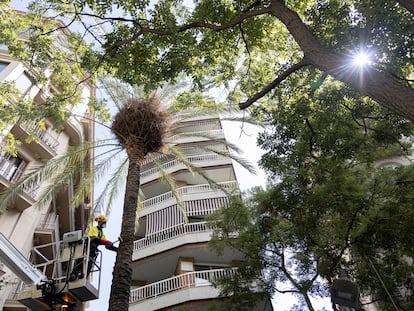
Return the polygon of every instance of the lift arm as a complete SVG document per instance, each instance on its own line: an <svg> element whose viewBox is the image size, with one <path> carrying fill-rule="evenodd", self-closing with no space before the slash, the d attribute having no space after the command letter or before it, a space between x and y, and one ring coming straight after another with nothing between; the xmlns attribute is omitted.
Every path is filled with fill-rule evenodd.
<svg viewBox="0 0 414 311"><path fill-rule="evenodd" d="M35 285L39 285L45 281L47 281L47 277L41 272L32 265L32 263L15 247L0 231L0 260L12 271L25 283L29 285L33 284Z"/></svg>

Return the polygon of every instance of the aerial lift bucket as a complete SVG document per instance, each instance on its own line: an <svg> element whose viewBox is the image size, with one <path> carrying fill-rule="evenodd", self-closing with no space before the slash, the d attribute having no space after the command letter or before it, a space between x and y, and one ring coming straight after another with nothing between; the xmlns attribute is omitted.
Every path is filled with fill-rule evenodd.
<svg viewBox="0 0 414 311"><path fill-rule="evenodd" d="M102 253L98 251L98 257L94 260L89 257L90 245L90 239L82 237L81 230L64 234L62 241L34 247L32 251L32 259L34 267L43 273L47 277L37 284L33 284L27 285L19 292L17 300L34 311L45 311L58 306L71 306L91 300L99 298L99 292L101 277L101 269ZM93 260L91 272L87 276L87 268L90 260Z"/></svg>

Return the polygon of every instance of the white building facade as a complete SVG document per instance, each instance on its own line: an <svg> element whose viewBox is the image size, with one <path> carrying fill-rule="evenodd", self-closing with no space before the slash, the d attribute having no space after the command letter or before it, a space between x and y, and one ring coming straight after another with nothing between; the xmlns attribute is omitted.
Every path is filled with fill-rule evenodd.
<svg viewBox="0 0 414 311"><path fill-rule="evenodd" d="M134 244L132 285L130 300L130 311L147 310L173 310L178 307L184 310L206 310L210 305L220 303L220 290L212 286L212 281L226 275L237 273L237 263L243 260L243 255L232 249L226 249L220 257L206 245L211 238L213 228L205 219L213 212L225 207L229 201L228 194L239 190L231 158L227 156L228 151L219 117L201 116L180 123L180 131L185 134L174 137L172 141L184 151L186 160L197 167L202 168L207 177L223 187L220 190L210 184L199 174L190 172L178 159L162 155L155 160L160 164L156 164L153 158L149 160L141 166L141 186L143 197L139 211L139 226ZM172 175L176 182L176 191L181 202L177 203L177 200L166 184L160 182L159 165L161 165L164 171ZM268 308L261 306L260 310L272 310L269 299Z"/></svg>

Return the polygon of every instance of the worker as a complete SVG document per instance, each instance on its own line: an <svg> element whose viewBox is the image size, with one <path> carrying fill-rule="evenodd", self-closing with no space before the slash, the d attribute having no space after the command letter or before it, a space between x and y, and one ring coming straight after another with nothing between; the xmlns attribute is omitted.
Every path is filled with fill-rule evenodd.
<svg viewBox="0 0 414 311"><path fill-rule="evenodd" d="M91 227L88 233L88 237L90 238L90 252L87 272L88 276L92 268L92 266L96 259L98 255L98 245L105 245L105 248L109 249L109 250L117 252L119 247L114 246L110 240L107 240L103 230L106 226L107 221L107 217L104 215L100 215L93 219L97 222L97 226Z"/></svg>

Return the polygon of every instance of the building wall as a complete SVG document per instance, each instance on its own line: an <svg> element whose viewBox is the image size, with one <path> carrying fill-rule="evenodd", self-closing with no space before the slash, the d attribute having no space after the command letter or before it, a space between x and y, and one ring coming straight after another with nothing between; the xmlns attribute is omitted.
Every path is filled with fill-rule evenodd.
<svg viewBox="0 0 414 311"><path fill-rule="evenodd" d="M88 113L87 103L89 99L94 96L95 90L94 86L85 83L83 86L82 101L76 109L76 116L72 117L62 130L55 129L52 122L46 120L47 130L41 130L33 122L10 124L7 130L12 132L16 138L21 140L22 144L17 147L18 157L24 160L25 165L16 167L14 160L4 150L0 150L0 190L6 188L11 185L32 168L42 162L53 158L65 152L70 145L76 145L87 139L94 140L94 124L81 116ZM26 193L17 201L26 203L21 206L17 203L4 211L0 212L0 232L6 236L22 254L29 256L32 247L45 241L55 242L66 230L85 229L87 224L75 220L85 217L77 217L73 215L85 211L69 211L68 204L71 192L76 185L70 185L68 190L62 192L53 200L41 208L32 207L44 185L39 185L38 189L32 193ZM12 59L8 54L7 50L4 46L0 48L0 82L7 81L14 81L16 88L20 90L22 96L29 97L39 102L47 99L48 88L51 84L41 85L30 84L26 74L28 72L24 64ZM18 280L4 265L1 269L7 273L0 278L4 281L0 291L0 309L7 310L25 310L24 306L12 299ZM38 142L27 142L23 139L29 134L34 134L39 138ZM0 134L0 146L3 138L7 131ZM93 194L89 193L89 200L93 199Z"/></svg>
<svg viewBox="0 0 414 311"><path fill-rule="evenodd" d="M143 200L139 212L139 227L134 245L133 259L134 263L130 310L168 310L176 306L185 305L192 310L206 310L206 306L219 302L219 290L212 287L211 281L215 278L236 272L234 264L243 259L243 255L232 249L226 249L220 256L208 248L213 228L208 224L206 218L215 211L228 205L228 193L239 190L232 162L229 157L219 156L210 150L228 151L225 142L220 120L217 116L204 116L180 123L181 132L186 134L173 136L173 141L186 155L186 160L203 169L207 176L222 186L222 190L212 186L200 175L190 173L180 161L169 156L159 157L161 164L176 181L175 190L179 195L181 206L168 187L159 182L160 175L150 159L141 166L141 175ZM269 308L263 310L272 310L269 303Z"/></svg>

